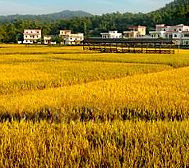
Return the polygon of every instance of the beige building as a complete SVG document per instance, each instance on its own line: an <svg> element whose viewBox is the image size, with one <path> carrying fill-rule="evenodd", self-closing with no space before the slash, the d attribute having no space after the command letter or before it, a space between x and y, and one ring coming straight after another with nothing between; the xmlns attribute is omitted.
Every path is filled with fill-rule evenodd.
<svg viewBox="0 0 189 168"><path fill-rule="evenodd" d="M59 33L60 37L61 37L65 40L66 35L70 35L71 34L71 30L60 30L60 35Z"/></svg>
<svg viewBox="0 0 189 168"><path fill-rule="evenodd" d="M52 38L53 37L49 35L45 35L47 36L44 36L44 44L51 44Z"/></svg>
<svg viewBox="0 0 189 168"><path fill-rule="evenodd" d="M71 30L60 30L60 36L65 37L67 35L71 34Z"/></svg>
<svg viewBox="0 0 189 168"><path fill-rule="evenodd" d="M59 36L63 39L61 43L61 44L65 44L66 36L71 34L71 30L60 30L60 32Z"/></svg>
<svg viewBox="0 0 189 168"><path fill-rule="evenodd" d="M128 31L124 31L123 34L123 38L134 38L141 37L146 35L146 26L130 26Z"/></svg>

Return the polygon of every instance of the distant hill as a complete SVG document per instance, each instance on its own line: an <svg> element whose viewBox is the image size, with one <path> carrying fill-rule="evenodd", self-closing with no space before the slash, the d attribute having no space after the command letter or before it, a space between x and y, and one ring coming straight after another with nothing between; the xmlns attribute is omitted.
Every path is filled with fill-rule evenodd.
<svg viewBox="0 0 189 168"><path fill-rule="evenodd" d="M92 16L92 14L82 11L77 11L63 10L65 11L50 14L34 15L18 15L20 14L12 15L4 16L0 16L0 23L2 24L6 23L10 23L16 20L26 20L39 21L43 22L47 21L48 22L52 22L57 20L70 19L77 17L81 17Z"/></svg>

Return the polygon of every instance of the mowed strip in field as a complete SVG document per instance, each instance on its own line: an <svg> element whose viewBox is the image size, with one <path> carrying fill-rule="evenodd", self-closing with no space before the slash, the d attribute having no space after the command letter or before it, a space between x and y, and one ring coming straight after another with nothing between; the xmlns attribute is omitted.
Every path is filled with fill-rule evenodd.
<svg viewBox="0 0 189 168"><path fill-rule="evenodd" d="M136 118L169 119L176 118L183 119L188 117L188 96L189 88L187 84L189 81L187 74L189 73L189 68L177 68L187 66L189 59L186 55L182 54L168 55L152 55L154 56L139 54L102 54L98 53L78 54L70 54L65 54L53 55L24 55L26 56L13 55L11 57L18 61L10 63L11 55L3 56L0 73L1 77L0 84L1 97L0 98L0 103L3 108L10 112L23 111L35 112L47 105L53 107L63 107L65 112L72 115L74 108L76 114L80 108L86 108L101 109L94 112L96 116L107 114L119 116L124 115L126 119ZM61 47L58 49L62 49L69 51L75 48L69 47ZM81 47L77 47L77 52L82 52ZM54 47L46 47L50 51ZM31 61L34 59L40 62ZM41 50L36 47L36 50ZM31 60L28 62L24 61Z"/></svg>

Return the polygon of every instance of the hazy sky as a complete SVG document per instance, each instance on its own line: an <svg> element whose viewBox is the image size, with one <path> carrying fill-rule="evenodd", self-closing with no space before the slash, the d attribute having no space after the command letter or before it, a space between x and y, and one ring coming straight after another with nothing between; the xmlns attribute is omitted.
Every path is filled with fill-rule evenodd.
<svg viewBox="0 0 189 168"><path fill-rule="evenodd" d="M147 12L152 11L164 6L173 0L0 0L0 15L24 14L46 14L48 13L59 12L63 10L81 10L94 14L98 14L116 12L116 11L123 12Z"/></svg>

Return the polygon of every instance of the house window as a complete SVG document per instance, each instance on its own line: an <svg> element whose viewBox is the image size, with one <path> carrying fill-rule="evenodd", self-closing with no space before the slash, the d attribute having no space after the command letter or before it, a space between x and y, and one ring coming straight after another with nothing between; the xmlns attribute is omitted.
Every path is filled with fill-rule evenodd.
<svg viewBox="0 0 189 168"><path fill-rule="evenodd" d="M175 37L177 37L176 33L174 36Z"/></svg>
<svg viewBox="0 0 189 168"><path fill-rule="evenodd" d="M177 31L175 28L174 31Z"/></svg>
<svg viewBox="0 0 189 168"><path fill-rule="evenodd" d="M182 31L180 28L179 31Z"/></svg>

